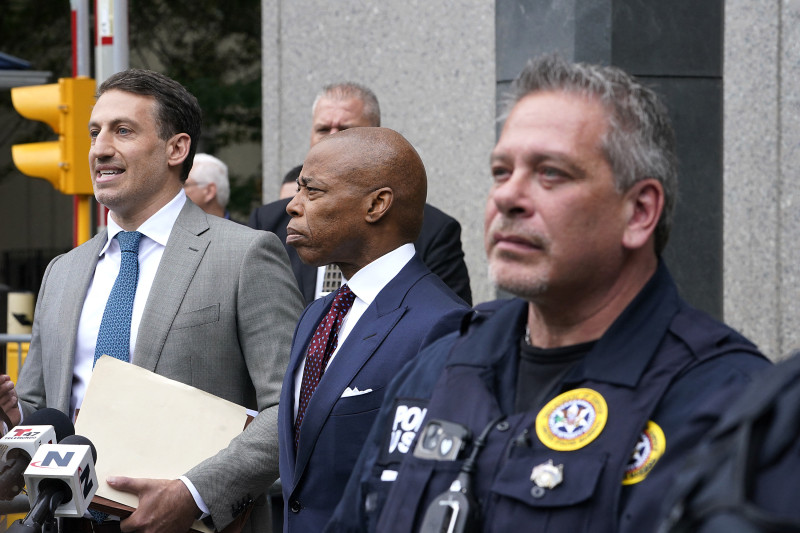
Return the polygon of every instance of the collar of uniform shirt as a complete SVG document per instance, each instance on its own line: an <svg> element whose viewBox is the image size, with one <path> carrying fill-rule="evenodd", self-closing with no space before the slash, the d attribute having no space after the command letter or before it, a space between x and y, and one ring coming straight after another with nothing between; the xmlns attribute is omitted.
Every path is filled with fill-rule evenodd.
<svg viewBox="0 0 800 533"><path fill-rule="evenodd" d="M162 246L166 246L169 236L176 221L185 203L187 198L183 189L180 189L177 195L167 204L143 223L136 231L140 232L145 236ZM117 233L124 231L109 214L107 218L107 241L105 245L101 250L99 254L101 256L107 251Z"/></svg>

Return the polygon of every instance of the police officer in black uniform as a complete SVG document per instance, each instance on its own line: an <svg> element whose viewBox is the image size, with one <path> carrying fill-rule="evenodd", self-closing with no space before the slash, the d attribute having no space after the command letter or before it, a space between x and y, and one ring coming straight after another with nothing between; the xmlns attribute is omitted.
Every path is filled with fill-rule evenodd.
<svg viewBox="0 0 800 533"><path fill-rule="evenodd" d="M326 531L435 532L445 531L603 533L655 531L662 497L678 464L725 407L716 394L722 387L744 387L768 362L746 338L684 302L660 256L668 237L677 184L673 134L666 110L654 93L617 68L567 63L554 55L531 61L516 82L510 112L491 158L492 187L486 209L485 242L493 282L519 298L480 305L464 318L461 329L432 343L394 380L341 502Z"/></svg>

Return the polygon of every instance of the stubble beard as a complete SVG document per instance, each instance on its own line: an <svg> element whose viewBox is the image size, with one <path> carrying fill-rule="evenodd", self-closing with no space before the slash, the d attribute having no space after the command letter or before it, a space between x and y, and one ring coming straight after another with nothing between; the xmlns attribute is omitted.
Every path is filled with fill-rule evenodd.
<svg viewBox="0 0 800 533"><path fill-rule="evenodd" d="M546 293L549 287L549 278L545 275L541 275L533 274L527 277L525 274L526 269L524 264L513 263L499 259L490 258L488 268L489 279L496 287L517 297L530 301L534 300ZM496 266L495 262L502 263Z"/></svg>
<svg viewBox="0 0 800 533"><path fill-rule="evenodd" d="M488 273L490 281L498 288L520 298L531 301L546 293L550 284L549 274L545 272L537 272L537 265L527 263L520 257L512 253L505 253L489 247L488 256ZM545 254L550 245L549 240L537 232L514 226L514 222L504 217L497 217L490 225L487 235L492 235L497 231L508 232L524 237L541 248Z"/></svg>

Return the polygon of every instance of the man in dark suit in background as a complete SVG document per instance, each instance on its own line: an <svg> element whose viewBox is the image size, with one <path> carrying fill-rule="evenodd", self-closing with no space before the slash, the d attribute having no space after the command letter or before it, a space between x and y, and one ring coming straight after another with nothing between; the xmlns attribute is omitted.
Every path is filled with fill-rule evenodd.
<svg viewBox="0 0 800 533"><path fill-rule="evenodd" d="M296 182L302 168L302 164L294 167L285 174L282 180L281 187L279 193L279 199L291 199L294 195L297 189L297 184Z"/></svg>
<svg viewBox="0 0 800 533"><path fill-rule="evenodd" d="M310 150L298 180L299 190L286 208L292 217L288 227L288 242L305 262L313 266L337 264L346 282L338 290L308 306L298 322L279 404L280 473L284 500L284 531L321 531L336 506L383 397L386 386L408 360L414 356L426 340L457 327L467 310L463 302L421 261L413 245L421 228L426 194L425 168L415 150L401 135L387 128L356 128L329 136Z"/></svg>
<svg viewBox="0 0 800 533"><path fill-rule="evenodd" d="M468 273L460 240L461 227L458 221L436 208L426 203L424 207L424 219L421 232L415 243L416 250L423 262L466 302L471 305L472 299ZM355 83L341 83L326 86L317 96L312 108L312 127L310 143L311 147L330 134L354 127L380 126L380 110L377 98L370 89ZM249 227L274 232L286 244L286 227L291 217L285 211L290 199L282 199L254 209L249 220ZM287 251L300 289L307 303L326 294L321 285L325 267L316 268L303 264L292 247L287 245Z"/></svg>

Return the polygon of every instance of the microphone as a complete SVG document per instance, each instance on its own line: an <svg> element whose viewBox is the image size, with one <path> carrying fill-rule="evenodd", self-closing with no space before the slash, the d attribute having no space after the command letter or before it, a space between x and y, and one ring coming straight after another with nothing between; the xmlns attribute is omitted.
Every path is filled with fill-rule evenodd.
<svg viewBox="0 0 800 533"><path fill-rule="evenodd" d="M56 409L50 408L44 408L31 414L24 423L13 428L0 439L0 500L11 500L20 493L24 485L24 472L38 448L44 444L54 444L64 438L74 434L74 427L68 416Z"/></svg>
<svg viewBox="0 0 800 533"><path fill-rule="evenodd" d="M98 485L94 467L96 459L96 449L87 438L77 435L65 437L59 444L43 444L36 452L24 476L28 489L28 495L31 502L31 509L24 519L16 521L8 528L7 533L40 533L58 530L55 518L61 516L82 517L86 511Z"/></svg>
<svg viewBox="0 0 800 533"><path fill-rule="evenodd" d="M33 519L36 523L56 517L83 517L98 487L98 481L95 469L96 457L96 449L89 439L78 434L66 438L58 444L45 444L38 449L24 475L32 510L28 516L34 515Z"/></svg>

